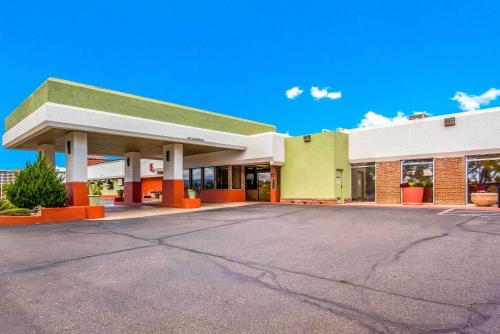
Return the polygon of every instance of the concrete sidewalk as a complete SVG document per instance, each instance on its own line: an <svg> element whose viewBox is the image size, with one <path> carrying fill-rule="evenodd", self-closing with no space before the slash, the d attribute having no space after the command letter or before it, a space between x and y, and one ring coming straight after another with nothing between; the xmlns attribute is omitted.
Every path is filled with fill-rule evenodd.
<svg viewBox="0 0 500 334"><path fill-rule="evenodd" d="M181 213L185 213L233 207L246 206L246 205L255 204L255 202L242 202L220 203L203 203L201 208L192 209L174 208L163 207L153 201L149 201L142 204L132 205L115 205L111 204L105 205L106 214L105 218L97 219L98 220L118 220L134 218L149 217L171 214Z"/></svg>

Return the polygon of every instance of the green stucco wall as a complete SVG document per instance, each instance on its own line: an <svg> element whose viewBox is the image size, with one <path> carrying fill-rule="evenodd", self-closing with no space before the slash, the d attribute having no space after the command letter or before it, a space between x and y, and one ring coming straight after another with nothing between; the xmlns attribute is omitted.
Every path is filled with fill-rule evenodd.
<svg viewBox="0 0 500 334"><path fill-rule="evenodd" d="M67 81L51 78L44 83L5 119L5 129L8 130L46 102L50 102L136 117L220 131L239 134L248 135L266 132L276 132L275 126L192 108L128 94Z"/></svg>
<svg viewBox="0 0 500 334"><path fill-rule="evenodd" d="M303 136L291 137L285 139L285 163L281 170L281 197L287 199L337 199L338 196L342 199L350 197L350 171L348 159L348 138L347 134L335 132L324 132L326 133L311 134L311 142L304 142ZM336 169L342 169L342 185L343 183L342 192L336 181Z"/></svg>
<svg viewBox="0 0 500 334"><path fill-rule="evenodd" d="M340 197L340 202L342 202L346 199L351 197L351 181L350 166L348 158L348 134L340 133L334 132L334 167L337 174L337 170L342 170L342 184L340 185L335 181L335 196L336 198Z"/></svg>
<svg viewBox="0 0 500 334"><path fill-rule="evenodd" d="M9 115L5 119L4 126L5 124L5 132L11 128L16 124L25 118L30 114L36 110L48 101L48 81L46 81L40 86L27 98Z"/></svg>

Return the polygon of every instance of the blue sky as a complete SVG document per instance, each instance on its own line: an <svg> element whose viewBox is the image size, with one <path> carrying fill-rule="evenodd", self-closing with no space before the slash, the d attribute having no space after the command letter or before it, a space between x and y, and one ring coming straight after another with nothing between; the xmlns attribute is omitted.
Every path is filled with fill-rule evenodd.
<svg viewBox="0 0 500 334"><path fill-rule="evenodd" d="M500 91L490 89L500 86L500 26L497 22L500 5L499 1L327 1L321 2L265 1L190 1L134 2L130 1L40 2L6 3L0 11L0 115L2 119L49 76L61 78L274 124L279 131L297 135L329 129L357 127L368 112L376 122L385 122L400 112L426 111L434 115L461 111L458 101L452 100L457 92L463 92L464 110L500 105ZM21 167L34 153L8 150L1 148L0 168ZM311 87L328 88L328 92L341 92L341 98L313 98L310 93ZM288 99L284 91L297 86L304 92L294 99ZM58 156L58 165L64 162Z"/></svg>

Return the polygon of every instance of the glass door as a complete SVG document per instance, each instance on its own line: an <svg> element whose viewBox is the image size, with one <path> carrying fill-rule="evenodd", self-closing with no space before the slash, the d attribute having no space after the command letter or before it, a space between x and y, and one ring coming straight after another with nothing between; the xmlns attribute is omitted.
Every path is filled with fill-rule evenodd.
<svg viewBox="0 0 500 334"><path fill-rule="evenodd" d="M351 176L352 200L355 201L371 202L375 202L375 168L374 164L363 164L361 165L352 165Z"/></svg>
<svg viewBox="0 0 500 334"><path fill-rule="evenodd" d="M258 174L253 170L255 169L246 168L245 182L246 198L247 201L258 201L258 187L257 176Z"/></svg>
<svg viewBox="0 0 500 334"><path fill-rule="evenodd" d="M262 165L258 166L249 166L245 168L245 174L246 200L251 201L270 201L271 183L271 175L270 166Z"/></svg>
<svg viewBox="0 0 500 334"><path fill-rule="evenodd" d="M257 174L258 176L258 200L261 201L270 201L271 178L271 173L269 172L261 172Z"/></svg>

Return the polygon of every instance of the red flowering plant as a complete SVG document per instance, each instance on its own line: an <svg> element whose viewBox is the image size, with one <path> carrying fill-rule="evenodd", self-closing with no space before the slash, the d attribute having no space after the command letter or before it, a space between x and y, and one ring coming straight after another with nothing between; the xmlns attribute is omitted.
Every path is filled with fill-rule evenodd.
<svg viewBox="0 0 500 334"><path fill-rule="evenodd" d="M474 187L472 192L477 193L486 193L488 188L485 186L477 186L475 187Z"/></svg>

